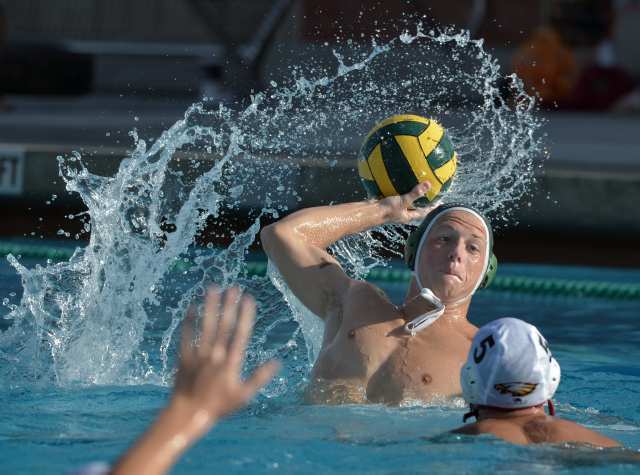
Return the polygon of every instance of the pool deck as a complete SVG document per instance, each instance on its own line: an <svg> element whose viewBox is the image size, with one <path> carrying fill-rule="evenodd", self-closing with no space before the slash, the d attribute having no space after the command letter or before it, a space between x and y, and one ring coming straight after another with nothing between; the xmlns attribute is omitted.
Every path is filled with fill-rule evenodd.
<svg viewBox="0 0 640 475"><path fill-rule="evenodd" d="M37 222L35 215L43 212L51 222L51 216L77 210L80 205L76 198L67 195L58 176L56 156L76 150L88 158L91 170L111 174L133 144L128 132L136 127L141 137L153 139L182 116L194 99L186 96L166 100L113 96L87 96L78 98L8 98L13 110L0 113L0 158L21 155L22 167L19 186L7 188L7 167L0 183L0 202L7 220L0 228L0 234L26 234L27 228ZM546 114L545 132L550 156L541 166L537 190L528 199L532 206L522 206L517 215L518 226L510 232L528 236L533 233L553 239L554 233L601 235L623 235L635 240L640 235L640 116L556 112ZM333 201L356 199L363 195L353 165L360 138L355 137L338 158L336 167L328 167L325 160L306 159L297 184L302 200L298 205L303 207ZM58 195L55 204L46 205L52 194ZM38 231L47 235L46 225L41 225ZM247 202L244 206L249 208L260 204ZM305 191L312 182L313 194Z"/></svg>

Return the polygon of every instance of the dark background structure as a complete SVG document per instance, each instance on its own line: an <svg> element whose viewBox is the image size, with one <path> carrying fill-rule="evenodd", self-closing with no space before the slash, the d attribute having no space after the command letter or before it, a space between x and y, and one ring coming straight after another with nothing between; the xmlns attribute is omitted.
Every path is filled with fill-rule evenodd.
<svg viewBox="0 0 640 475"><path fill-rule="evenodd" d="M421 16L427 25L451 25L469 29L474 37L482 39L505 71L517 71L531 92L540 96L549 142L550 157L542 167L531 206L523 205L517 216L518 224L498 232L497 245L502 258L511 261L626 266L640 267L640 119L640 1L636 0L451 0L445 1L235 0L132 0L126 3L103 0L0 0L0 236L56 240L59 227L75 231L65 216L82 210L78 200L66 194L58 176L56 156L79 149L97 171L113 172L131 144L128 133L134 127L147 137L156 137L182 115L189 105L207 95L230 104L241 104L251 92L290 76L290 68L312 55L316 61L334 62L326 45L339 38L368 43L371 34L390 37L398 34L402 18ZM302 206L362 195L354 168L355 150L345 148L335 171L313 168L306 170L329 184L304 197ZM337 193L331 172L353 177Z"/></svg>

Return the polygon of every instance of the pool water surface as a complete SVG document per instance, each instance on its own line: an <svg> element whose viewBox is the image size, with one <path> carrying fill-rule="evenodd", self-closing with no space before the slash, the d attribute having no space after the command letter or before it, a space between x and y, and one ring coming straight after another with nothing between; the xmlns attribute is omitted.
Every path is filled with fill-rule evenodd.
<svg viewBox="0 0 640 475"><path fill-rule="evenodd" d="M495 318L509 316L522 318L541 328L562 368L562 381L555 398L558 414L622 442L629 450L601 451L544 446L516 447L487 436L472 438L447 435L448 431L462 424L463 404L428 407L413 405L398 408L375 405L311 406L301 403L300 392L303 381L276 397L261 396L247 408L220 423L182 459L173 474L236 473L441 473L445 474L516 473L558 473L577 474L640 473L640 463L632 463L633 452L640 450L640 302L536 296L486 291L475 296L469 319L478 326ZM26 474L63 473L92 461L112 461L143 431L166 401L170 389L154 385L63 387L37 385L11 389L11 381L2 381L0 396L5 403L0 407L0 455L3 461L2 472ZM640 282L640 271L626 271L502 265L501 273L630 282ZM20 282L4 263L0 265L0 298L20 291ZM381 284L395 302L402 299L404 284Z"/></svg>

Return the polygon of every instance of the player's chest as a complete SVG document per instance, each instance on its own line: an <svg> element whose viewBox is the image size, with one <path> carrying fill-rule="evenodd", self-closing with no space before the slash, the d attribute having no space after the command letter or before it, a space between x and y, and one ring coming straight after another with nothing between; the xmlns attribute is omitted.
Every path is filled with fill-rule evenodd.
<svg viewBox="0 0 640 475"><path fill-rule="evenodd" d="M377 365L370 365L368 369L369 376L367 388L367 395L370 400L380 402L396 403L406 399L431 400L435 394L448 397L459 393L459 377L460 369L464 362L464 355L462 349L452 348L448 351L436 345L429 345L415 340L399 346Z"/></svg>
<svg viewBox="0 0 640 475"><path fill-rule="evenodd" d="M391 379L396 379L400 381L425 382L438 378L448 378L452 371L456 372L456 380L460 367L466 358L469 347L469 340L453 334L444 336L440 335L429 337L407 335L404 331L402 325L391 325L387 328L369 329L360 329L354 337L355 343L361 364L366 367L366 372L370 377L377 373L382 373Z"/></svg>

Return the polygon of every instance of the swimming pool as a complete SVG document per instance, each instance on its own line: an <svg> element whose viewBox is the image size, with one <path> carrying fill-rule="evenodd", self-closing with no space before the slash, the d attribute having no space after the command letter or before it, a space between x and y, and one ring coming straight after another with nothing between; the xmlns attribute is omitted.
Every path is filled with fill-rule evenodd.
<svg viewBox="0 0 640 475"><path fill-rule="evenodd" d="M469 439L443 434L461 424L464 408L455 404L450 407L409 406L398 408L353 405L336 407L302 405L297 389L269 398L262 396L246 409L221 423L182 460L173 473L193 474L212 473L528 473L638 473L640 466L620 461L618 456L584 450L572 451L549 447L519 448L488 437ZM500 316L519 316L541 327L563 369L563 381L556 396L558 413L619 440L634 452L640 450L640 327L637 323L640 302L536 296L487 291L478 295L471 308L472 321L478 325ZM0 393L4 403L0 409L0 454L3 460L3 472L28 474L61 473L90 461L113 460L140 434L166 400L168 388L152 385L68 387L38 386L9 390L10 381L2 381ZM579 277L621 282L639 282L640 271L625 271L554 267L503 265L500 273L571 278ZM0 296L20 291L20 283L4 261L0 266ZM401 284L382 284L394 300L400 300L405 286ZM280 330L284 340L292 329L284 325ZM284 374L289 382L297 380L290 374Z"/></svg>

